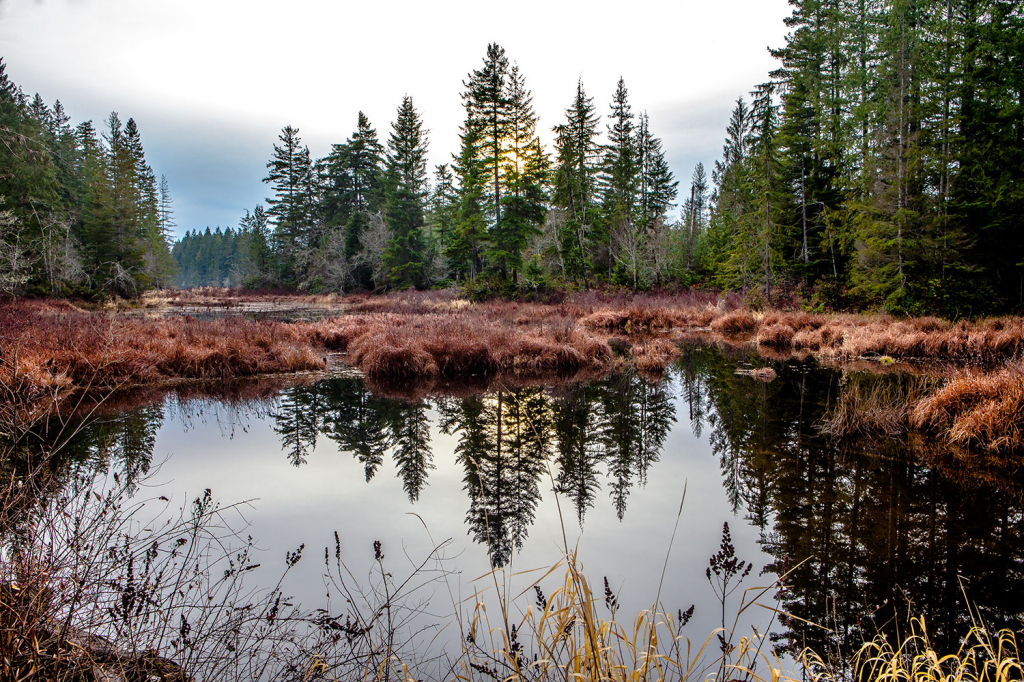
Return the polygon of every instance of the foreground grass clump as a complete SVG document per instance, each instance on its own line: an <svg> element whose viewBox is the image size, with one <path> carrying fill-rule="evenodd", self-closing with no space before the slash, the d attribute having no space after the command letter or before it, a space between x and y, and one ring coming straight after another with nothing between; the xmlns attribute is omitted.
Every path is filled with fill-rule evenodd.
<svg viewBox="0 0 1024 682"><path fill-rule="evenodd" d="M963 639L959 651L946 653L936 651L929 639L924 618L912 619L911 634L894 644L881 636L864 646L854 659L857 682L1011 682L1024 678L1017 641L1018 633L1008 630L991 633L981 625L975 625Z"/></svg>
<svg viewBox="0 0 1024 682"><path fill-rule="evenodd" d="M1017 362L988 374L967 373L957 374L932 395L918 402L913 409L910 422L916 428L945 437L951 444L982 449L994 453L1007 453L1024 449L1024 363Z"/></svg>

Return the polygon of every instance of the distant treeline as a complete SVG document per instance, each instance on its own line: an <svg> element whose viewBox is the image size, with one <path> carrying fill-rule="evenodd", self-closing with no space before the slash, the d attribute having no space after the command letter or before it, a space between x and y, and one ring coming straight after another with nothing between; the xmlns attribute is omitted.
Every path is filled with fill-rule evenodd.
<svg viewBox="0 0 1024 682"><path fill-rule="evenodd" d="M168 248L168 237L172 228L171 200L166 179L158 180L146 160L138 128L133 118L123 123L116 112L106 119L103 132L99 135L90 120L73 127L59 100L49 108L38 94L30 100L7 76L5 64L0 59L0 293L91 296L116 294L129 297L149 288L173 285L174 263Z"/></svg>
<svg viewBox="0 0 1024 682"><path fill-rule="evenodd" d="M460 150L427 177L427 132L410 96L403 98L384 142L361 112L352 136L315 160L293 126L284 127L267 167L271 196L230 232L192 232L175 247L182 285L215 281L316 291L464 285L474 293L514 294L525 289L616 285L636 288L701 285L741 291L754 303L769 303L794 293L815 308L882 308L897 313L938 313L953 317L1024 309L1024 3L999 0L861 0L854 2L791 1L790 34L775 54L781 66L734 107L722 153L709 173L698 163L688 188L678 188L646 114L634 114L622 79L612 96L604 122L581 81L556 126L554 150L546 150L537 137L538 120L524 76L499 45L489 45L482 64L465 79ZM7 196L2 263L5 290L132 290L169 281L171 267L160 235L170 224L131 120L123 129L114 115L101 143L88 124L70 129L59 111L27 100L3 78L0 194ZM55 228L68 222L56 249L72 264L51 268Z"/></svg>
<svg viewBox="0 0 1024 682"><path fill-rule="evenodd" d="M178 267L177 286L187 288L208 286L217 287L238 287L255 285L257 273L249 257L252 250L251 233L243 228L236 230L229 228L223 230L219 227L212 231L208 228L203 232L196 230L186 232L184 236L173 244L172 255Z"/></svg>
<svg viewBox="0 0 1024 682"><path fill-rule="evenodd" d="M249 276L266 283L310 289L422 287L458 281L486 291L513 292L524 287L607 284L635 287L705 285L743 291L753 302L770 303L782 292L799 294L810 307L884 308L897 313L937 312L951 317L1020 310L1024 300L1024 23L1022 3L991 0L826 2L794 0L786 46L773 51L781 66L733 109L722 156L709 174L698 163L689 187L680 193L645 114L634 116L622 80L611 99L605 126L581 82L556 130L554 154L544 149L535 134L538 122L523 75L498 45L490 45L480 68L469 73L462 96L466 113L459 152L426 181L426 133L410 98L403 99L385 145L362 113L352 136L315 161L293 127L285 127L268 166L270 222L252 238ZM680 212L668 217L678 194Z"/></svg>

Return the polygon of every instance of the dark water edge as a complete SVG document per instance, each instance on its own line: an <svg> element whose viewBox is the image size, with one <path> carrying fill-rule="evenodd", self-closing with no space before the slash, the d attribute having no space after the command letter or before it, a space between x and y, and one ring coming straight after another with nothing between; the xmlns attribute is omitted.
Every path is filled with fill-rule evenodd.
<svg viewBox="0 0 1024 682"><path fill-rule="evenodd" d="M375 493L365 505L402 506L425 515L438 494L461 509L463 532L490 566L504 566L537 549L552 519L552 489L558 493L561 514L591 535L636 527L671 528L673 519L644 492L665 482L663 472L684 472L691 492L701 487L723 504L692 510L713 541L726 521L732 525L738 553L757 564L759 584L787 575L777 595L781 609L796 617L773 622L773 638L784 651L851 652L878 631L894 632L909 616L926 615L935 644L953 648L971 625L968 599L992 627L1019 627L1024 604L1024 499L1020 477L1012 467L969 469L962 454L945 451L917 438L835 441L820 435L819 426L844 389L856 381L900 381L899 375L873 376L821 368L812 361L770 361L779 378L767 384L735 373L737 369L766 364L754 352L693 345L662 381L627 373L594 381L561 382L544 387L491 385L486 392L404 399L376 394L359 377L345 376L294 385L236 385L221 400L193 395L136 397L141 407L122 402L77 428L63 450L68 461L104 468L116 462L127 471L143 475L176 444L167 466L182 458L187 437L215 438L200 425L215 422L224 442L255 442L281 474L264 474L267 486L285 486L336 453L350 460L345 471L369 491L393 478L401 491ZM689 571L675 600L682 609L692 593L698 612L714 612L702 571ZM627 572L632 564L609 560L609 570ZM693 542L700 559L706 566L707 543ZM248 430L274 436L244 441ZM712 475L700 475L699 459Z"/></svg>

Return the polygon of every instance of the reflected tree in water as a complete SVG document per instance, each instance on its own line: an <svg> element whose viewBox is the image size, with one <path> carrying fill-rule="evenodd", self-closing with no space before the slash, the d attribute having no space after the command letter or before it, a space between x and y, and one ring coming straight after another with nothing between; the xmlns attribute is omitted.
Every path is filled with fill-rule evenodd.
<svg viewBox="0 0 1024 682"><path fill-rule="evenodd" d="M640 487L646 486L648 472L651 466L658 461L664 442L675 419L675 412L667 382L651 383L635 373L625 373L611 380L608 390L602 393L602 424L600 441L603 447L611 483L610 495L619 521L624 518L628 495L633 483L632 478L635 474Z"/></svg>
<svg viewBox="0 0 1024 682"><path fill-rule="evenodd" d="M106 416L90 419L81 424L69 424L46 437L48 443L61 443L55 448L68 458L98 468L109 468L116 462L132 480L148 472L151 466L157 433L164 422L164 411L160 405L142 407L114 416Z"/></svg>
<svg viewBox="0 0 1024 682"><path fill-rule="evenodd" d="M275 423L274 430L281 438L283 447L290 463L294 466L298 467L306 463L309 455L313 452L322 429L323 420L322 407L323 388L319 386L293 388L284 392L271 416Z"/></svg>
<svg viewBox="0 0 1024 682"><path fill-rule="evenodd" d="M416 501L427 481L427 472L434 467L430 439L428 411L430 406L424 401L410 403L374 396L356 378L334 378L306 387L293 388L284 393L272 415L275 432L282 438L282 445L290 462L297 467L307 463L309 454L315 449L318 437L324 435L337 444L340 451L350 453L362 464L366 481L371 480L383 462L385 455L390 452L410 501Z"/></svg>
<svg viewBox="0 0 1024 682"><path fill-rule="evenodd" d="M410 501L415 503L426 483L428 469L434 469L433 454L430 445L429 420L426 413L429 406L424 400L413 404L394 403L388 411L387 422L393 456L399 477L403 482L403 487Z"/></svg>
<svg viewBox="0 0 1024 682"><path fill-rule="evenodd" d="M966 487L923 459L929 445L916 439L836 443L823 437L815 427L841 388L837 373L799 363L776 365L778 379L767 386L733 374L739 360L714 350L697 348L684 359L683 396L705 396L711 445L722 466L723 484L735 509L761 530L761 545L772 558L765 570L780 575L792 570L779 594L782 609L798 618L782 618L786 631L773 635L792 654L808 646L829 656L837 666L845 665L864 639L892 629L909 615L926 615L931 637L939 648L955 648L970 625L964 591L991 627L1019 626L1018 614L1024 609L1024 507L1019 495L977 483Z"/></svg>
<svg viewBox="0 0 1024 682"><path fill-rule="evenodd" d="M368 483L377 472L391 446L388 415L389 401L374 395L358 379L342 379L326 382L327 400L332 407L324 422L326 436L338 445L340 451L350 453L363 465L365 479Z"/></svg>
<svg viewBox="0 0 1024 682"><path fill-rule="evenodd" d="M554 400L554 429L557 455L556 462L558 470L556 485L557 492L569 498L573 504L579 524L582 528L586 512L594 506L597 492L600 488L599 467L604 460L604 450L594 435L600 433L601 418L598 401L605 388L600 383L587 386L577 385L570 388Z"/></svg>
<svg viewBox="0 0 1024 682"><path fill-rule="evenodd" d="M456 454L464 468L464 486L470 496L470 507L467 513L469 531L477 542L486 544L493 567L502 566L511 562L513 553L521 549L528 535L540 498L540 480L551 449L551 417L550 400L540 388L499 391L491 395L458 400L442 409L442 431L460 434Z"/></svg>

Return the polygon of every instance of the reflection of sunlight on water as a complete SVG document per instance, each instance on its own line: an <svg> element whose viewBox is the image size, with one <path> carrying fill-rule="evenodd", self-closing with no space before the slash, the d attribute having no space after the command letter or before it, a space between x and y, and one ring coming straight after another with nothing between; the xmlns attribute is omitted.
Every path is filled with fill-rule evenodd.
<svg viewBox="0 0 1024 682"><path fill-rule="evenodd" d="M625 375L589 384L493 391L482 396L403 401L376 396L351 376L288 389L276 398L255 402L167 401L163 408L144 408L94 426L90 443L143 462L168 457L148 495L164 494L177 505L210 487L223 502L253 500L246 517L266 576L277 576L286 554L305 542L305 557L290 575L287 589L304 605L315 608L325 600L323 548L332 556L336 530L344 563L365 585L374 574L373 543L381 540L389 572L406 577L442 542L446 559L414 598L418 639L459 648L456 609L466 615L479 597L492 617L500 613L497 593L517 597L510 619L517 622L533 601L529 588L570 549L599 593L605 576L617 598L620 616L650 608L659 591L665 612L696 608L683 633L697 645L722 622L721 606L704 574L728 521L738 558L754 563L753 570L726 605L726 625L731 625L745 588L771 585L777 574L792 569L780 608L812 622L827 621L834 633L757 608L743 610L738 634L771 631L785 636L777 643L848 648L905 605L900 594L933 608L949 624L935 636L953 636L966 614L950 575L967 575L986 615L1000 623L1021 610L1024 587L1006 577L1024 574L1014 554L994 550L1001 543L1019 543L1021 518L1018 498L955 483L909 457L899 441L833 444L819 436L817 424L842 387L837 374L798 363L774 365L779 377L768 385L733 373L739 361L716 349L689 348L665 385ZM672 553L665 558L685 482L688 491ZM548 595L563 579L558 570L540 580ZM759 601L775 608L776 590L770 588ZM490 571L505 562L497 588Z"/></svg>
<svg viewBox="0 0 1024 682"><path fill-rule="evenodd" d="M649 440L643 471L616 470L603 451L609 439L604 410L617 410L609 419L623 421L624 397L607 394L588 400L566 393L521 392L527 410L534 409L528 426L543 420L548 429L570 433L546 446L547 457L506 459L508 448L521 450L531 431L508 416L522 405L509 406L510 396L433 401L420 407L428 432L418 434L431 449L411 487L408 463L380 442L385 419L403 419L415 406L371 397L350 379L350 401L340 407L341 387L319 393L303 388L255 412L179 408L160 432L156 451L172 453L162 473L175 491L212 488L221 500L254 499L250 531L265 555L260 560L270 569L302 541L308 555L292 574L291 587L298 601L311 606L324 598L322 548L332 545L334 530L340 534L343 561L364 582L378 569L372 559L373 542L380 539L392 571L405 576L431 553L435 543L445 543L447 580L442 589L435 583L416 626L445 622L438 640L454 645L454 604L468 612L479 597L492 615L501 612L495 594L521 595L570 549L577 552L585 573L600 585L606 575L618 598L621 615L652 607L663 568L666 574L660 597L671 614L697 604L688 633L708 633L719 624L719 608L704 574L708 559L718 546L722 521L734 518L721 486L719 469L706 444L683 428L671 428L673 413L684 413L676 387L668 387L660 406L642 405L648 412L660 410L664 434L640 433ZM496 438L499 402L503 417L502 459L495 449L480 448L472 462L465 453L471 416ZM334 413L361 412L364 425L360 443L351 442L355 428L340 434L339 419L312 420L309 413L326 407L334 399ZM743 555L767 564L757 545L757 533L739 523L737 542ZM492 574L486 543L497 524L508 536L493 543L496 552L507 552L510 564ZM666 553L685 480L690 486L674 550L666 566ZM556 420L589 407L578 429ZM561 569L540 580L549 594L563 579ZM529 594L515 601L514 621L518 622L531 601ZM580 458L567 464L566 450L577 449ZM519 497L502 500L503 485ZM503 512L523 515L494 521ZM469 487L483 491L475 501Z"/></svg>

